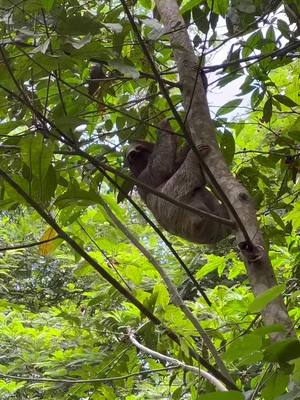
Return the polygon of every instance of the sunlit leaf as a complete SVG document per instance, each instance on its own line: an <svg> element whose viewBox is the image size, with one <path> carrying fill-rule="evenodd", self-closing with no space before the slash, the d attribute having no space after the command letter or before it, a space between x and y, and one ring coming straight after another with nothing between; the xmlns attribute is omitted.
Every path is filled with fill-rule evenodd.
<svg viewBox="0 0 300 400"><path fill-rule="evenodd" d="M268 304L280 295L285 289L285 284L281 284L273 287L267 290L263 293L255 298L255 299L249 306L249 312L250 312L254 313L259 312L264 309L267 305Z"/></svg>

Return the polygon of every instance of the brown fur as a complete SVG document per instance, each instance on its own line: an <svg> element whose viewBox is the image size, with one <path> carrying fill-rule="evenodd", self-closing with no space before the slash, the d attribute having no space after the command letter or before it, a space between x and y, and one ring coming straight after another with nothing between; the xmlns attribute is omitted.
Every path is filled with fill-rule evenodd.
<svg viewBox="0 0 300 400"><path fill-rule="evenodd" d="M142 182L183 203L215 214L222 217L229 217L226 208L217 199L212 192L206 189L204 177L198 159L194 152L186 147L177 152L177 137L163 130L171 130L168 121L164 120L160 125L161 129L158 141L155 145L147 142L138 142L129 149L127 156L127 161L133 175ZM175 205L149 192L138 188L138 192L161 226L171 233L196 243L206 244L215 243L223 239L231 232L230 228L215 221L208 217L198 215Z"/></svg>

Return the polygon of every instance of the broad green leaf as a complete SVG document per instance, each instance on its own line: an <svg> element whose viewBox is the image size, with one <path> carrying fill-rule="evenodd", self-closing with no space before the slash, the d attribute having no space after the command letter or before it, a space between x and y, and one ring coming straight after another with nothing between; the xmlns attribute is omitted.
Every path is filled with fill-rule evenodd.
<svg viewBox="0 0 300 400"><path fill-rule="evenodd" d="M243 99L237 99L230 101L218 109L217 114L216 112L216 117L223 115L224 115L231 112L241 104L242 100Z"/></svg>
<svg viewBox="0 0 300 400"><path fill-rule="evenodd" d="M297 141L300 141L300 130L292 130L288 132L288 136L289 136L293 139Z"/></svg>
<svg viewBox="0 0 300 400"><path fill-rule="evenodd" d="M249 305L249 312L252 313L257 313L261 311L272 301L282 294L282 293L285 289L285 284L281 284L273 287L267 290L263 293L255 298L253 302Z"/></svg>
<svg viewBox="0 0 300 400"><path fill-rule="evenodd" d="M290 221L291 221L294 229L297 230L300 226L300 203L296 204L292 210L285 216L285 220Z"/></svg>
<svg viewBox="0 0 300 400"><path fill-rule="evenodd" d="M253 363L250 357L257 357L256 362L262 359L263 355L261 351L262 343L262 337L258 335L252 334L248 334L238 338L231 344L229 346L224 355L224 359L229 362L238 361L240 365L250 365Z"/></svg>
<svg viewBox="0 0 300 400"><path fill-rule="evenodd" d="M275 398L275 400L299 400L300 391L299 387L296 387L288 393L287 393Z"/></svg>
<svg viewBox="0 0 300 400"><path fill-rule="evenodd" d="M203 1L201 0L183 0L183 1L180 7L180 14L182 15L186 13L188 11L192 9L198 5Z"/></svg>
<svg viewBox="0 0 300 400"><path fill-rule="evenodd" d="M264 352L264 356L265 360L272 362L287 362L296 359L300 357L300 343L298 339L294 338L290 338L279 342L271 344Z"/></svg>
<svg viewBox="0 0 300 400"><path fill-rule="evenodd" d="M54 147L54 143L48 140L44 140L43 135L39 134L33 134L27 137L26 137L21 140L21 152L22 158L24 162L30 169L32 174L36 177L42 182L45 177L51 162L53 154Z"/></svg>
<svg viewBox="0 0 300 400"><path fill-rule="evenodd" d="M278 324L273 324L275 325L263 326L259 328L257 328L251 333L258 335L264 336L271 333L276 332L284 332L284 330L283 326Z"/></svg>
<svg viewBox="0 0 300 400"><path fill-rule="evenodd" d="M229 1L227 0L208 0L207 2L210 9L214 8L213 9L213 11L217 14L221 14L219 15L225 16L229 6Z"/></svg>
<svg viewBox="0 0 300 400"><path fill-rule="evenodd" d="M242 53L243 57L248 57L257 47L258 49L259 42L260 44L263 39L263 36L261 30L259 29L251 35L249 37L243 47Z"/></svg>
<svg viewBox="0 0 300 400"><path fill-rule="evenodd" d="M271 376L266 385L263 389L262 392L262 396L264 400L272 400L276 398L279 395L285 392L286 389L289 381L289 375L283 373L285 372L281 371L278 371L273 375Z"/></svg>
<svg viewBox="0 0 300 400"><path fill-rule="evenodd" d="M77 15L71 16L65 20L62 20L58 27L60 31L60 33L69 35L84 34L90 34L88 33L94 34L98 33L101 26L96 20L93 16L86 14L84 15Z"/></svg>
<svg viewBox="0 0 300 400"><path fill-rule="evenodd" d="M156 306L163 308L161 309L166 309L166 308L169 303L170 299L169 294L164 284L158 283L160 284L155 285L153 292L154 294L155 292L157 293Z"/></svg>
<svg viewBox="0 0 300 400"><path fill-rule="evenodd" d="M277 213L273 211L270 212L270 213L275 222L279 225L281 229L285 230L285 225L283 221Z"/></svg>
<svg viewBox="0 0 300 400"><path fill-rule="evenodd" d="M5 382L4 380L0 380L0 389L2 393L12 394L12 395L18 391L25 386L25 382L13 382L15 381ZM4 397L7 397L7 395L4 395ZM10 395L9 397L11 397Z"/></svg>
<svg viewBox="0 0 300 400"><path fill-rule="evenodd" d="M278 28L285 38L290 39L290 28L286 21L279 19L277 22L277 24Z"/></svg>
<svg viewBox="0 0 300 400"><path fill-rule="evenodd" d="M152 6L152 1L150 0L139 0L140 4L146 9L150 10Z"/></svg>
<svg viewBox="0 0 300 400"><path fill-rule="evenodd" d="M220 269L220 267L222 271L225 267L225 259L222 257L220 257L211 255L207 257L207 264L202 267L196 273L196 277L199 281L200 280L207 275L213 271L217 269Z"/></svg>
<svg viewBox="0 0 300 400"><path fill-rule="evenodd" d="M107 62L113 57L114 53L110 48L107 48L100 43L102 42L96 41L98 42L94 42L88 43L78 49L72 48L74 49L69 49L74 56L79 59L84 60L91 58L97 59L97 61L103 61Z"/></svg>
<svg viewBox="0 0 300 400"><path fill-rule="evenodd" d="M0 134L1 136L5 135L9 135L14 129L19 127L20 129L24 128L23 121L11 121L7 122L1 122L0 125Z"/></svg>
<svg viewBox="0 0 300 400"><path fill-rule="evenodd" d="M200 7L194 7L192 11L193 18L198 29L202 32L206 34L208 31L209 27L209 23L207 15L202 11Z"/></svg>
<svg viewBox="0 0 300 400"><path fill-rule="evenodd" d="M56 199L55 204L61 209L70 206L74 205L83 206L81 207L99 203L99 195L95 192L91 190L87 191L79 188L79 186L73 184L67 191Z"/></svg>

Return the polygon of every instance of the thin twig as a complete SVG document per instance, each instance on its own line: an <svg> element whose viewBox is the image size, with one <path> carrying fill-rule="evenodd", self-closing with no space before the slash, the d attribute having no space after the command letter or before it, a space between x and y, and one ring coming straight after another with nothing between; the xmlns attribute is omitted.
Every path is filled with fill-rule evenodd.
<svg viewBox="0 0 300 400"><path fill-rule="evenodd" d="M55 236L55 237L49 239L36 242L22 244L20 245L10 246L2 247L0 248L0 252L3 252L8 251L21 249L34 247L46 243L59 239L59 236Z"/></svg>
<svg viewBox="0 0 300 400"><path fill-rule="evenodd" d="M161 372L180 368L180 366L173 365L175 366L170 366L163 368L142 371L120 376L109 377L105 378L80 379L76 379L68 378L65 379L47 378L30 377L14 375L0 373L0 377L6 379L18 380L30 382L37 382L62 383L73 384L88 383L86 384L93 383L107 382L127 379L136 376L144 375Z"/></svg>

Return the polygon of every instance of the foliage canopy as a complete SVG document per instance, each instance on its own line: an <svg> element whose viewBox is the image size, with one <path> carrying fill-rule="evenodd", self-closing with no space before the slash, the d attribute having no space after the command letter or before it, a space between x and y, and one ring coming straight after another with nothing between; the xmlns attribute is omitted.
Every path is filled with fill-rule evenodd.
<svg viewBox="0 0 300 400"><path fill-rule="evenodd" d="M171 236L159 236L149 223L150 216L133 191L131 203L125 199L132 186L120 173L127 144L137 139L155 140L158 121L172 115L119 1L2 0L0 7L0 169L22 189L16 191L2 174L0 197L1 278L0 321L1 352L0 361L0 396L4 399L192 399L230 399L297 400L300 395L300 351L294 339L270 345L270 333L280 331L280 326L265 327L256 313L280 293L284 293L295 327L300 319L299 300L300 259L299 251L300 207L299 199L300 183L298 173L300 168L299 59L300 6L297 0L274 1L244 0L182 0L180 7L197 55L209 80L208 97L220 147L230 168L253 196L279 285L255 300L250 290L244 268L231 237L214 247L200 247ZM214 365L214 361L194 326L174 301L161 277L150 262L128 239L113 217L130 230L160 263L179 290L180 294L208 334L237 385L236 390L225 393L215 392L213 385L192 372L138 350L128 338L128 331L135 331L138 341L149 348L190 365L197 365L188 352L191 348ZM182 98L171 47L152 0L128 1L131 12L178 111L183 115ZM33 206L34 202L54 219L67 235L163 324L156 326L104 279L50 227ZM181 268L186 265L205 289L213 306L207 304ZM217 89L231 100L216 105ZM180 339L178 343L171 340L163 326L171 329ZM22 196L22 190L30 197L31 203ZM172 128L181 135L175 121Z"/></svg>

